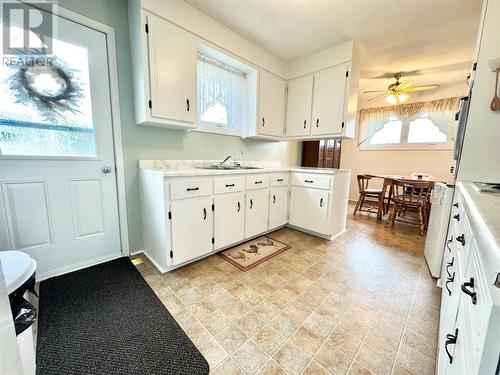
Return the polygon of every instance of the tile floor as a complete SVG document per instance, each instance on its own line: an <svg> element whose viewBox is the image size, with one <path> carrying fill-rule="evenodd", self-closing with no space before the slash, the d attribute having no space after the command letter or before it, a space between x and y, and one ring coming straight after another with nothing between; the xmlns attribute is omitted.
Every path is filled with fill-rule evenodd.
<svg viewBox="0 0 500 375"><path fill-rule="evenodd" d="M161 275L145 261L137 266L143 276L178 322L209 362L212 374L375 374L379 375L422 374L434 374L440 299L440 293L429 273L423 257L424 237L418 234L416 228L398 224L393 228L385 228L383 224L377 224L373 215L360 214L348 217L348 232L331 242L286 228L273 232L273 237L292 246L289 250L246 272L242 272L221 258L215 255L173 272Z"/></svg>

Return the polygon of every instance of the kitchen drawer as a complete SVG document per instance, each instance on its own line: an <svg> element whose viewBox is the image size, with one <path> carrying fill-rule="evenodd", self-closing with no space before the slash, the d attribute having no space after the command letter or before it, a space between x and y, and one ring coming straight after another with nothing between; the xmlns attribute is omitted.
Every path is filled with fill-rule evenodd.
<svg viewBox="0 0 500 375"><path fill-rule="evenodd" d="M330 189L331 185L331 176L327 175L314 174L300 173L293 173L291 179L292 185L297 186L309 187L323 189Z"/></svg>
<svg viewBox="0 0 500 375"><path fill-rule="evenodd" d="M203 196L212 195L213 191L213 184L212 179L198 179L196 180L186 180L174 181L170 182L170 196L172 200L182 199L186 198L195 197L199 197Z"/></svg>
<svg viewBox="0 0 500 375"><path fill-rule="evenodd" d="M271 174L270 177L270 185L273 186L284 186L288 185L289 181L289 174L287 173L278 173L274 174Z"/></svg>
<svg viewBox="0 0 500 375"><path fill-rule="evenodd" d="M228 176L226 177L214 178L214 193L217 194L233 192L237 192L245 190L245 176Z"/></svg>
<svg viewBox="0 0 500 375"><path fill-rule="evenodd" d="M267 174L262 174L258 175L254 175L248 176L246 178L246 186L247 190L265 188L269 187L269 175Z"/></svg>

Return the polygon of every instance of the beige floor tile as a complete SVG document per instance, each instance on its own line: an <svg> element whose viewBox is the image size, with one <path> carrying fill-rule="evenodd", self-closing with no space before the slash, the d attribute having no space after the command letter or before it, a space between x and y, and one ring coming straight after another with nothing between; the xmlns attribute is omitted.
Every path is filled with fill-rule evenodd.
<svg viewBox="0 0 500 375"><path fill-rule="evenodd" d="M179 299L175 297L170 299L166 301L162 301L164 305L171 314L174 315L180 312L185 309L184 305Z"/></svg>
<svg viewBox="0 0 500 375"><path fill-rule="evenodd" d="M250 308L252 308L258 304L263 300L263 297L259 296L252 291L248 290L243 293L237 297L238 300Z"/></svg>
<svg viewBox="0 0 500 375"><path fill-rule="evenodd" d="M253 312L249 311L244 315L240 318L235 321L235 322L239 327L241 329L249 336L251 336L257 332L261 328L266 324L265 321L260 318Z"/></svg>
<svg viewBox="0 0 500 375"><path fill-rule="evenodd" d="M297 302L292 302L282 310L284 312L294 320L299 323L302 323L311 313L311 311L301 304Z"/></svg>
<svg viewBox="0 0 500 375"><path fill-rule="evenodd" d="M386 355L394 360L396 357L401 337L399 334L394 334L390 331L378 326L373 326L369 331L364 341L371 346L378 349L382 353Z"/></svg>
<svg viewBox="0 0 500 375"><path fill-rule="evenodd" d="M293 375L300 374L304 369L308 363L310 359L310 357L290 342L288 341L273 355L273 359L290 374Z"/></svg>
<svg viewBox="0 0 500 375"><path fill-rule="evenodd" d="M336 324L331 321L327 320L315 313L313 313L303 322L303 326L307 328L315 333L324 339L326 339L333 329Z"/></svg>
<svg viewBox="0 0 500 375"><path fill-rule="evenodd" d="M290 337L299 326L300 324L295 321L283 312L279 314L272 320L268 323L272 326L279 332L286 337Z"/></svg>
<svg viewBox="0 0 500 375"><path fill-rule="evenodd" d="M399 363L397 362L395 362L393 370L392 375L416 375L414 372L408 369Z"/></svg>
<svg viewBox="0 0 500 375"><path fill-rule="evenodd" d="M359 364L357 362L353 362L351 365L347 374L350 375L373 375L373 372L372 372Z"/></svg>
<svg viewBox="0 0 500 375"><path fill-rule="evenodd" d="M215 337L221 346L230 354L240 347L242 344L246 342L248 338L244 332L240 328L234 324L231 324L219 332Z"/></svg>
<svg viewBox="0 0 500 375"><path fill-rule="evenodd" d="M268 284L275 286L277 288L281 288L287 284L288 282L288 280L280 276L278 275L280 274L274 274L270 276L265 280Z"/></svg>
<svg viewBox="0 0 500 375"><path fill-rule="evenodd" d="M189 306L201 301L205 297L204 294L199 291L196 287L192 286L191 287L181 291L177 294L178 298L187 306Z"/></svg>
<svg viewBox="0 0 500 375"><path fill-rule="evenodd" d="M266 321L269 321L273 319L280 311L277 307L270 302L266 300L264 300L252 309L259 317Z"/></svg>
<svg viewBox="0 0 500 375"><path fill-rule="evenodd" d="M269 358L269 355L264 352L256 343L250 340L244 344L234 353L233 353L232 357L241 369L242 369L248 374L253 374L257 372L266 362Z"/></svg>
<svg viewBox="0 0 500 375"><path fill-rule="evenodd" d="M345 310L336 307L332 304L328 302L323 302L316 308L315 313L326 319L336 323L337 322L341 319L345 311Z"/></svg>
<svg viewBox="0 0 500 375"><path fill-rule="evenodd" d="M220 308L227 304L235 299L231 294L224 289L221 289L209 296L209 299L216 305Z"/></svg>
<svg viewBox="0 0 500 375"><path fill-rule="evenodd" d="M200 346L199 349L201 353L205 358L209 364L210 368L214 369L228 357L228 353L224 349L216 340L214 337Z"/></svg>
<svg viewBox="0 0 500 375"><path fill-rule="evenodd" d="M218 366L213 371L209 371L211 375L244 375L244 373L238 366L231 358L228 358Z"/></svg>
<svg viewBox="0 0 500 375"><path fill-rule="evenodd" d="M178 324L179 324L184 331L199 321L197 319L187 308L184 308L184 309L173 315Z"/></svg>
<svg viewBox="0 0 500 375"><path fill-rule="evenodd" d="M393 360L365 343L363 343L357 353L355 359L355 361L372 372L377 375L390 375L392 370L393 364Z"/></svg>
<svg viewBox="0 0 500 375"><path fill-rule="evenodd" d="M399 362L407 368L419 375L433 375L435 368L435 361L428 358L415 350L404 344L402 344L397 355L397 361Z"/></svg>
<svg viewBox="0 0 500 375"><path fill-rule="evenodd" d="M361 344L361 340L355 337L343 329L337 326L327 339L328 343L348 355L349 357L354 358L356 353L359 348Z"/></svg>
<svg viewBox="0 0 500 375"><path fill-rule="evenodd" d="M272 359L266 363L258 372L257 374L260 375L287 375L286 371L281 367Z"/></svg>
<svg viewBox="0 0 500 375"><path fill-rule="evenodd" d="M315 354L314 360L324 367L334 375L341 375L346 374L352 361L348 356L337 349L333 347L326 342L320 349L316 355Z"/></svg>
<svg viewBox="0 0 500 375"><path fill-rule="evenodd" d="M199 302L194 304L189 307L192 313L200 320L201 320L208 316L217 310L218 310L217 306L215 305L207 299L205 298Z"/></svg>
<svg viewBox="0 0 500 375"><path fill-rule="evenodd" d="M272 295L267 298L268 301L272 303L281 310L285 308L291 301L292 299L290 295L285 291L281 289L277 289Z"/></svg>
<svg viewBox="0 0 500 375"><path fill-rule="evenodd" d="M208 330L206 328L201 322L197 322L197 323L193 325L186 330L186 333L193 343L198 347L205 342L212 338L212 336Z"/></svg>
<svg viewBox="0 0 500 375"><path fill-rule="evenodd" d="M162 302L165 302L169 300L174 297L175 297L175 295L171 290L169 287L165 286L165 287L155 290L154 291L155 293Z"/></svg>
<svg viewBox="0 0 500 375"><path fill-rule="evenodd" d="M323 339L305 327L301 326L295 332L290 338L290 341L309 356L312 357L320 347L323 342Z"/></svg>
<svg viewBox="0 0 500 375"><path fill-rule="evenodd" d="M301 295L296 300L310 310L314 310L315 309L320 305L322 301L321 297L320 297L316 295L311 291L311 292L306 292Z"/></svg>
<svg viewBox="0 0 500 375"><path fill-rule="evenodd" d="M427 357L433 360L436 360L437 342L429 339L419 334L409 330L406 330L404 333L402 343L413 349Z"/></svg>
<svg viewBox="0 0 500 375"><path fill-rule="evenodd" d="M232 300L232 301L224 305L221 309L223 311L234 321L242 317L249 309L248 307L239 301L235 299Z"/></svg>
<svg viewBox="0 0 500 375"><path fill-rule="evenodd" d="M231 323L231 319L223 312L221 310L217 310L212 314L200 321L208 330L212 335L215 335Z"/></svg>
<svg viewBox="0 0 500 375"><path fill-rule="evenodd" d="M270 325L266 325L261 329L253 336L253 340L265 351L270 355L273 354L286 339L286 338Z"/></svg>
<svg viewBox="0 0 500 375"><path fill-rule="evenodd" d="M325 369L325 368L315 361L310 361L308 365L302 374L305 375L329 375L330 373L329 371Z"/></svg>

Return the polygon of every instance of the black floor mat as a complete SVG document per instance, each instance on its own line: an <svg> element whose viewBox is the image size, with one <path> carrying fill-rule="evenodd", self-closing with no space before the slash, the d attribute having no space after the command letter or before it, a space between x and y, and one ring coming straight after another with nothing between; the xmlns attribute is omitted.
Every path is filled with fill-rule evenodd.
<svg viewBox="0 0 500 375"><path fill-rule="evenodd" d="M37 350L37 375L55 374L109 374L208 374L209 367L207 362L176 322L127 257L115 260L41 282L40 293Z"/></svg>

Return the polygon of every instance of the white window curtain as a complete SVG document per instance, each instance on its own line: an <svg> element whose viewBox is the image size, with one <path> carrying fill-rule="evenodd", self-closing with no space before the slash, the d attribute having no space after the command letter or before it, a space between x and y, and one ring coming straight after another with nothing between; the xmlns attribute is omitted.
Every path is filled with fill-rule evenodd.
<svg viewBox="0 0 500 375"><path fill-rule="evenodd" d="M419 117L422 113L428 113L429 118L436 124L443 133L450 137L452 136L452 126L455 114L458 110L459 97L455 97L425 102L419 102L399 105L391 107L384 107L364 109L360 111L359 116L360 131L359 140L359 145L371 137L378 131L382 129L389 120L390 116L394 116L402 121L412 121Z"/></svg>
<svg viewBox="0 0 500 375"><path fill-rule="evenodd" d="M198 53L198 89L198 113L201 119L203 115L211 108L216 105L224 107L227 115L227 124L223 120L214 124L231 130L236 130L240 128L242 122L245 117L247 101L247 94L246 81L244 73L204 55Z"/></svg>

